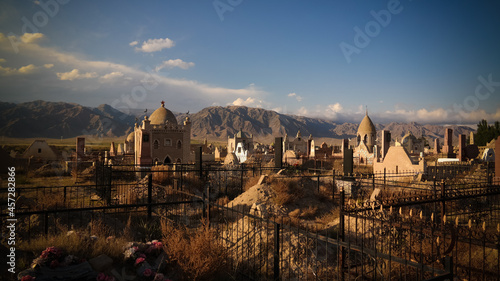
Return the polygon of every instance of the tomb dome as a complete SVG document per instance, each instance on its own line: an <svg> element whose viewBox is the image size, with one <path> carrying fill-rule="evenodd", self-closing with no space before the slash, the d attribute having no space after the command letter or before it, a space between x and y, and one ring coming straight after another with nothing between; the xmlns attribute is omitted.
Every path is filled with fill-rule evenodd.
<svg viewBox="0 0 500 281"><path fill-rule="evenodd" d="M153 125L163 125L167 123L171 125L177 125L177 120L175 116L171 111L166 108L165 109L164 101L161 101L161 106L152 113L149 119L150 119L150 123Z"/></svg>
<svg viewBox="0 0 500 281"><path fill-rule="evenodd" d="M358 132L357 133L361 135L370 134L376 134L376 129L372 121L369 117L367 113L361 122L358 128Z"/></svg>

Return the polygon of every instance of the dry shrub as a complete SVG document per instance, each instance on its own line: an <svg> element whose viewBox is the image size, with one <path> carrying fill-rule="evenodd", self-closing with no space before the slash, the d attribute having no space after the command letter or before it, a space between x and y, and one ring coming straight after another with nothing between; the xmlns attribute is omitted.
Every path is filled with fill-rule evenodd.
<svg viewBox="0 0 500 281"><path fill-rule="evenodd" d="M303 191L297 180L291 179L273 179L271 185L276 195L274 199L275 203L282 206L296 202L302 197Z"/></svg>
<svg viewBox="0 0 500 281"><path fill-rule="evenodd" d="M168 256L170 261L174 262L181 272L180 276L185 280L220 280L222 276L226 275L229 270L227 253L225 249L221 244L217 243L216 235L214 231L210 229L204 224L194 231L190 231L186 228L180 227L173 228L162 221L164 251Z"/></svg>
<svg viewBox="0 0 500 281"><path fill-rule="evenodd" d="M191 173L188 176L183 178L183 187L185 191L191 191L204 192L205 182L201 179L199 178L197 174Z"/></svg>
<svg viewBox="0 0 500 281"><path fill-rule="evenodd" d="M122 237L127 240L130 241L134 240L134 235L131 227L132 223L132 219L130 214L126 224L122 234Z"/></svg>
<svg viewBox="0 0 500 281"><path fill-rule="evenodd" d="M34 205L35 210L49 210L64 209L66 208L68 204L66 204L64 198L64 194L61 192L44 192L44 193L38 196L36 201L35 207Z"/></svg>
<svg viewBox="0 0 500 281"><path fill-rule="evenodd" d="M311 207L313 206L309 206L309 207L303 210L302 211L300 217L300 218L305 219L314 219L316 216L318 212L318 208L317 206Z"/></svg>
<svg viewBox="0 0 500 281"><path fill-rule="evenodd" d="M80 232L75 232L74 234L68 235L64 233L47 237L43 236L26 241L22 241L16 244L19 250L29 252L30 252L34 255L30 257L32 259L37 256L48 247L54 246L64 251L64 252L87 260L98 256L102 254L105 254L115 260L123 259L123 248L127 242L124 238L106 239L106 237L99 237L96 239L91 239ZM31 261L26 261L26 263L30 263Z"/></svg>
<svg viewBox="0 0 500 281"><path fill-rule="evenodd" d="M260 176L253 176L255 177L250 177L245 180L244 187L244 191L246 191L257 184L260 178Z"/></svg>
<svg viewBox="0 0 500 281"><path fill-rule="evenodd" d="M340 210L341 209L337 208L331 211L332 212L327 213L316 219L316 221L323 224L327 224L334 221L334 220L339 218L340 216Z"/></svg>
<svg viewBox="0 0 500 281"><path fill-rule="evenodd" d="M225 197L221 197L216 200L216 205L223 206L224 206L230 202L230 201L228 197L229 196L223 196Z"/></svg>
<svg viewBox="0 0 500 281"><path fill-rule="evenodd" d="M161 165L159 166L155 166L151 168L152 176L152 181L157 184L165 185L167 184L171 184L171 179L173 175L173 172L170 166L165 165Z"/></svg>
<svg viewBox="0 0 500 281"><path fill-rule="evenodd" d="M113 232L112 228L108 226L107 224L100 219L93 219L89 224L89 228L90 235L101 236L107 237L113 234Z"/></svg>

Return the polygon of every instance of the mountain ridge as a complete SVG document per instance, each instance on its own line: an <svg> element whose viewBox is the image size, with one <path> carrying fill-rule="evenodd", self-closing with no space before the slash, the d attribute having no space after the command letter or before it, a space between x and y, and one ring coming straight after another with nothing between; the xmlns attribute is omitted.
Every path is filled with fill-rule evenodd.
<svg viewBox="0 0 500 281"><path fill-rule="evenodd" d="M85 135L113 137L125 136L132 131L135 122L143 118L144 114L137 116L125 113L106 104L102 104L95 108L83 106L76 103L37 101L15 104L0 101L0 135L4 136L13 137L67 138ZM284 114L270 110L241 106L211 106L189 115L192 123L192 138L197 139L208 139L212 141L224 141L235 134L241 129L246 132L253 135L255 140L266 143L274 142L274 137L287 135L294 137L299 130L303 136L311 135L316 139L339 139L355 137L359 123L353 123L347 122L340 124L332 120ZM406 123L392 122L388 124L375 124L379 139L383 129L390 130L393 140L400 138L410 131L417 137L424 135L429 142L437 138L444 139L444 128L453 128L454 140L458 140L458 134L469 134L473 129L469 127L456 125L446 126L428 124L424 125L414 122ZM185 119L188 113L174 113L179 123Z"/></svg>

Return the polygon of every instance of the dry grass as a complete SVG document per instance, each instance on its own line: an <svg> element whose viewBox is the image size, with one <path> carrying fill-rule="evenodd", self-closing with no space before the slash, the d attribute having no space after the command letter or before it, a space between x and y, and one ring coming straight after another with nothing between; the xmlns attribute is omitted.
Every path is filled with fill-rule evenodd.
<svg viewBox="0 0 500 281"><path fill-rule="evenodd" d="M278 205L283 206L289 204L297 202L303 196L303 191L297 180L291 179L272 179L271 185L275 193L274 201Z"/></svg>
<svg viewBox="0 0 500 281"><path fill-rule="evenodd" d="M61 192L49 192L45 193L45 192L40 195L39 194L36 200L36 204L33 206L34 210L40 210L38 211L48 210L65 209L63 208L69 207L68 204L64 203L64 194Z"/></svg>
<svg viewBox="0 0 500 281"><path fill-rule="evenodd" d="M78 232L68 236L65 232L60 234L46 237L41 237L27 241L21 241L18 245L18 250L32 254L26 256L26 260L22 261L23 264L29 265L32 259L39 255L44 250L48 247L54 246L64 251L65 252L87 260L100 255L105 254L115 260L123 259L123 247L126 245L127 241L121 238L107 240L106 237L100 237L96 239L91 239L86 235L80 235Z"/></svg>
<svg viewBox="0 0 500 281"><path fill-rule="evenodd" d="M224 278L229 270L227 252L223 246L215 242L217 240L213 231L204 225L193 231L183 228L173 228L168 226L166 222L162 222L164 250L168 256L170 261L174 262L180 274L180 279L185 280L219 280Z"/></svg>
<svg viewBox="0 0 500 281"><path fill-rule="evenodd" d="M340 210L341 209L337 208L328 213L324 214L316 219L317 222L320 223L325 224L325 225L332 222L340 217Z"/></svg>
<svg viewBox="0 0 500 281"><path fill-rule="evenodd" d="M245 180L244 183L244 188L243 186L244 191L246 191L257 184L260 178L260 176L253 176L255 177L250 177Z"/></svg>
<svg viewBox="0 0 500 281"><path fill-rule="evenodd" d="M158 165L160 166L155 166L151 168L152 176L153 174L152 180L154 183L163 185L170 184L172 180L173 172L170 166L164 165Z"/></svg>

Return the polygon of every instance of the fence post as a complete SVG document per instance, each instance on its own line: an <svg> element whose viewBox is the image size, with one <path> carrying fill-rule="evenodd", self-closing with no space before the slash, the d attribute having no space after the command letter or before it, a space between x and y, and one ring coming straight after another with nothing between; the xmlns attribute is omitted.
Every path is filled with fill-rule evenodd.
<svg viewBox="0 0 500 281"><path fill-rule="evenodd" d="M244 165L245 164L241 163L241 167L240 180L240 193L244 192L243 191L243 179L244 169Z"/></svg>
<svg viewBox="0 0 500 281"><path fill-rule="evenodd" d="M384 191L386 187L386 168L384 168L384 175L383 179L384 183Z"/></svg>
<svg viewBox="0 0 500 281"><path fill-rule="evenodd" d="M206 191L206 213L207 227L210 228L210 184L207 184Z"/></svg>
<svg viewBox="0 0 500 281"><path fill-rule="evenodd" d="M44 230L46 237L48 234L48 213L46 210L44 213Z"/></svg>
<svg viewBox="0 0 500 281"><path fill-rule="evenodd" d="M148 211L147 217L148 215L148 220L150 220L152 216L152 181L152 174L149 174L148 181L148 208L147 213Z"/></svg>
<svg viewBox="0 0 500 281"><path fill-rule="evenodd" d="M376 174L372 173L372 188L374 191L375 187L375 175Z"/></svg>
<svg viewBox="0 0 500 281"><path fill-rule="evenodd" d="M64 203L66 203L67 190L67 186L64 186Z"/></svg>
<svg viewBox="0 0 500 281"><path fill-rule="evenodd" d="M443 179L441 186L441 210L442 214L440 215L444 216L446 213L446 200L445 202L446 196L446 190L445 192L446 185L444 180Z"/></svg>
<svg viewBox="0 0 500 281"><path fill-rule="evenodd" d="M332 201L334 201L335 197L335 169L333 169L332 172Z"/></svg>
<svg viewBox="0 0 500 281"><path fill-rule="evenodd" d="M183 190L182 187L182 183L183 185L182 181L183 175L182 174L185 172L182 171L183 169L182 170L183 166L181 163L181 180L181 181L179 189L182 190Z"/></svg>
<svg viewBox="0 0 500 281"><path fill-rule="evenodd" d="M449 280L454 280L453 267L453 257L451 256L445 256L444 261L445 271L447 271L449 272L448 275Z"/></svg>
<svg viewBox="0 0 500 281"><path fill-rule="evenodd" d="M318 173L317 180L317 190L319 194L320 191L320 176Z"/></svg>
<svg viewBox="0 0 500 281"><path fill-rule="evenodd" d="M487 165L487 183L489 187L492 183L490 169L490 163L488 160ZM497 165L497 163L494 164Z"/></svg>
<svg viewBox="0 0 500 281"><path fill-rule="evenodd" d="M344 213L345 193L343 189L341 192L340 190L340 207L339 205L340 210L339 231L340 231L339 236L340 239L343 243L345 240L345 224ZM345 260L346 254L345 250L343 246L339 246L340 254L340 264L341 280L345 280L344 275Z"/></svg>
<svg viewBox="0 0 500 281"><path fill-rule="evenodd" d="M274 230L275 234L274 245L274 263L273 261L274 268L273 272L274 274L274 278L272 278L276 281L280 280L280 268L279 264L280 258L279 260L280 252L280 224L278 223L274 223Z"/></svg>

